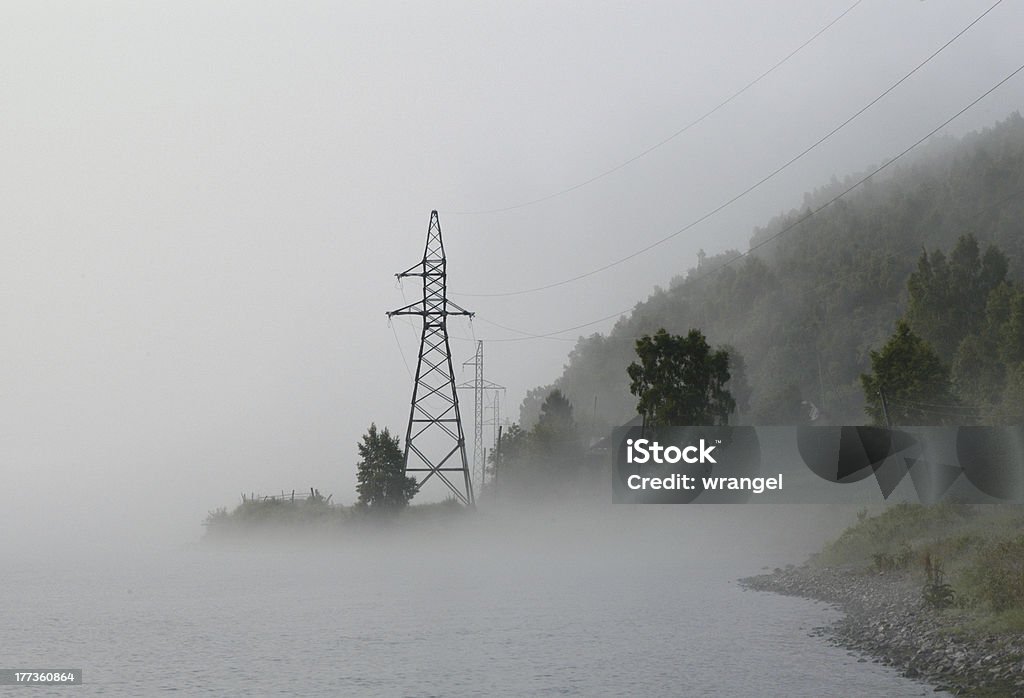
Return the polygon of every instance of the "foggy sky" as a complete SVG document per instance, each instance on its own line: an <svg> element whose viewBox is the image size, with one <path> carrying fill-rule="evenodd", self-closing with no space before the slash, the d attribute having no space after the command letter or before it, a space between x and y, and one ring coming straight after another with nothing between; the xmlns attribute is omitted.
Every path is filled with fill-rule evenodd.
<svg viewBox="0 0 1024 698"><path fill-rule="evenodd" d="M555 282L619 259L689 223L763 177L869 102L993 3L962 0L866 0L802 52L708 120L638 161L586 187L535 205L483 216L453 213L513 206L573 186L629 159L707 111L786 55L852 4L852 0L808 2L508 3L253 2L103 3L7 2L0 11L0 193L4 246L0 272L3 361L0 365L0 472L8 489L0 520L4 530L94 541L114 530L191 537L209 508L237 503L240 492L316 487L346 504L354 501L356 443L371 421L403 434L412 384L384 313L418 297L414 282L397 288L394 275L420 260L431 208L439 210L448 257L450 294L479 318L450 322L456 366L473 355L474 341L517 338L490 321L538 334L578 325L629 307L695 263L697 250L745 249L753 227L800 203L802 192L895 155L1019 66L1024 5L1007 0L913 78L807 157L726 211L645 255L574 284L506 298L459 295L504 292ZM573 342L541 339L486 344L487 379L509 387L502 414L515 419L525 390L555 380ZM949 127L953 135L986 126L1022 107L1022 81L1017 78ZM393 327L410 366L417 351L418 328L398 318ZM609 330L612 319L566 336Z"/></svg>

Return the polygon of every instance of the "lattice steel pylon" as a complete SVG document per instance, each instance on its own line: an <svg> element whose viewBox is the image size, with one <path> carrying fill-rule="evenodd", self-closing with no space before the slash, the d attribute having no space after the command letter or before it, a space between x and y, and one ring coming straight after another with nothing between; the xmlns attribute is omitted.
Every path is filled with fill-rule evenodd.
<svg viewBox="0 0 1024 698"><path fill-rule="evenodd" d="M395 277L400 279L417 275L423 279L423 298L387 314L389 318L398 315L417 315L423 318L423 327L412 395L404 458L406 473L426 473L419 481L421 486L435 476L444 483L459 500L470 507L474 505L473 486L468 465L447 329L447 318L451 315L474 315L447 299L446 283L447 279L446 260L437 210L431 212L423 260ZM445 473L462 473L463 488L459 488Z"/></svg>
<svg viewBox="0 0 1024 698"><path fill-rule="evenodd" d="M463 389L474 389L474 446L473 465L474 481L482 487L485 479L486 461L483 433L485 424L484 415L484 390L504 391L505 387L484 379L484 353L483 340L478 340L474 359L463 362L462 366L474 366L474 382L465 382L456 387Z"/></svg>

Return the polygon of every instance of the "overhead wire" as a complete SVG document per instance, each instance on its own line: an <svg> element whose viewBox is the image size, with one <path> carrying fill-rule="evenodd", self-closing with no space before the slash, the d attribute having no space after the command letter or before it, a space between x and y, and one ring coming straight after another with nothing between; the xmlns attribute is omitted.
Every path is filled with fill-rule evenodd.
<svg viewBox="0 0 1024 698"><path fill-rule="evenodd" d="M980 411L986 408L980 406L964 404L960 405L922 402L908 399L904 399L901 401L894 401L887 398L886 403L926 411L932 408L962 411Z"/></svg>
<svg viewBox="0 0 1024 698"><path fill-rule="evenodd" d="M663 146L704 121L746 92L795 56L863 2L863 0L857 0L855 2L776 63L712 108L663 139L615 166L585 180L547 195L513 205L497 208L469 211L444 211L449 215L479 215L500 213L523 208L561 196L577 190L606 177L624 168Z"/></svg>
<svg viewBox="0 0 1024 698"><path fill-rule="evenodd" d="M920 400L904 399L907 403L920 406L960 409L983 409L982 406L962 402L956 403L948 403L924 401Z"/></svg>
<svg viewBox="0 0 1024 698"><path fill-rule="evenodd" d="M890 406L899 407L922 413L929 415L937 415L947 417L953 417L962 419L967 418L978 418L982 416L981 412L972 413L958 412L939 409L926 407L921 407L904 403L887 400L886 403Z"/></svg>
<svg viewBox="0 0 1024 698"><path fill-rule="evenodd" d="M579 337L562 337L537 334L500 324L483 317L476 317L486 323L505 330L521 334L522 337L489 339L484 341L496 342L525 341L531 339L546 339L558 341L576 342ZM1024 195L1024 187L974 212L975 216L989 210L997 208L1011 201ZM600 322L614 317L623 315L629 311L625 310L595 321L571 328L566 328L555 333L559 334ZM721 266L717 266L699 277L694 277L695 282L709 278L733 261L729 260ZM833 276L829 278L830 283L850 278L855 273L851 271L845 275ZM607 336L606 340L632 341L642 338L638 336L622 337L615 337ZM883 261L896 259L901 255L896 252L892 252L884 256ZM914 243L912 246L897 252L913 252L919 243ZM463 337L453 337L465 341L476 341Z"/></svg>
<svg viewBox="0 0 1024 698"><path fill-rule="evenodd" d="M810 210L791 224L752 246L748 249L702 275L694 277L698 280L719 272L739 260L747 257L757 250L774 241L840 200L874 176L886 169L926 141L1014 77L1024 69L1023 63L980 95L901 152L817 208ZM506 338L492 341L524 341L530 339L562 339L566 341L576 341L572 339L555 337L561 334L601 323L629 312L630 307L592 321L545 333L534 333L500 324L477 315L478 319L503 329L523 335L517 338Z"/></svg>
<svg viewBox="0 0 1024 698"><path fill-rule="evenodd" d="M757 189L794 164L848 125L919 71L1001 4L1004 0L997 1L912 69L853 114L798 154L757 181L723 203L671 233L625 256L585 272L554 282L538 286L513 291L484 293L453 293L452 295L464 297L507 297L527 294L550 289L573 283L608 270L640 256L688 231L712 217Z"/></svg>
<svg viewBox="0 0 1024 698"><path fill-rule="evenodd" d="M413 374L407 361L398 336L393 323L389 320L388 325L392 330L396 343L404 365L411 380L414 378Z"/></svg>

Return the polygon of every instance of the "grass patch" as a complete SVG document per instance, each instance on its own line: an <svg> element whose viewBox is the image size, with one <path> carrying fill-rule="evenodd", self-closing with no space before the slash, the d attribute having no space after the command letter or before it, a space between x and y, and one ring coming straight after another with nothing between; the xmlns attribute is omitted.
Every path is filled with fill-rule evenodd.
<svg viewBox="0 0 1024 698"><path fill-rule="evenodd" d="M1013 537L999 538L985 542L972 557L971 563L965 566L960 576L966 588L970 590L971 598L990 610L996 613L1024 609L1024 534Z"/></svg>
<svg viewBox="0 0 1024 698"><path fill-rule="evenodd" d="M824 566L847 566L871 568L881 572L906 569L926 550L947 548L942 542L951 537L966 534L965 524L977 514L975 508L953 501L946 501L932 506L903 502L893 505L874 517L863 511L858 515L858 523L845 530L838 539L827 545L814 559L814 563ZM955 545L968 545L967 541L961 541Z"/></svg>
<svg viewBox="0 0 1024 698"><path fill-rule="evenodd" d="M920 585L922 599L928 606L945 612L951 633L984 634L1024 631L1024 508L1020 505L966 505L953 500L930 506L913 503L898 503L873 516L861 511L856 522L812 559L812 565L851 568L878 574L899 574Z"/></svg>
<svg viewBox="0 0 1024 698"><path fill-rule="evenodd" d="M234 539L293 531L309 532L333 536L358 530L364 525L377 527L394 524L398 525L415 524L434 521L446 521L470 511L454 499L433 503L413 505L396 510L379 510L361 505L347 506L335 504L315 490L309 494L294 499L287 496L273 497L246 497L232 510L222 507L209 512L203 523L206 540Z"/></svg>

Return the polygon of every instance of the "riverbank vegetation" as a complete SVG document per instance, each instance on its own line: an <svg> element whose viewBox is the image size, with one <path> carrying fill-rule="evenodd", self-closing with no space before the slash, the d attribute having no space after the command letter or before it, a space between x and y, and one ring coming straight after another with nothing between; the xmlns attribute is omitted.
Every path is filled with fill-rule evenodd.
<svg viewBox="0 0 1024 698"><path fill-rule="evenodd" d="M928 681L937 689L956 695L987 696L1024 695L1024 528L1024 508L1020 505L968 505L951 500L933 505L899 503L877 513L859 512L858 520L806 564L740 580L746 588L820 600L841 608L844 616L825 630L832 642L898 669L906 676Z"/></svg>
<svg viewBox="0 0 1024 698"><path fill-rule="evenodd" d="M210 512L203 523L206 541L233 540L300 533L303 539L312 536L336 537L370 528L378 529L384 526L410 526L462 517L467 513L466 508L453 499L435 503L412 505L396 510L386 511L360 504L348 506L333 503L314 489L312 493L297 498L290 495L260 496L243 496L240 503L232 509L221 507Z"/></svg>
<svg viewBox="0 0 1024 698"><path fill-rule="evenodd" d="M949 633L1024 632L1024 507L1017 505L967 505L952 500L929 506L905 502L894 505L873 516L862 510L857 522L811 559L814 567L841 567L853 574L860 573L901 577L921 588L921 599L936 612L944 627Z"/></svg>

